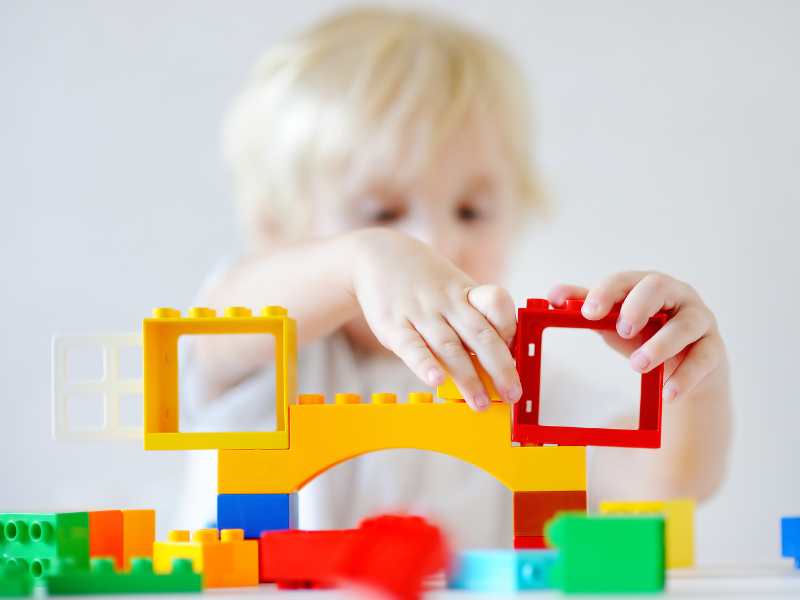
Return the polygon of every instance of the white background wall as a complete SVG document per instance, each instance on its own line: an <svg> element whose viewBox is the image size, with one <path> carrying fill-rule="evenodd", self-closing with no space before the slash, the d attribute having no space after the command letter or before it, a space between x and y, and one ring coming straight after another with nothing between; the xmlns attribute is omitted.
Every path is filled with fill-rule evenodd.
<svg viewBox="0 0 800 600"><path fill-rule="evenodd" d="M541 161L560 212L550 229L537 229L519 251L512 288L519 299L540 294L555 280L589 282L620 268L658 268L694 283L717 313L732 356L737 423L731 473L723 490L698 516L698 548L700 560L769 560L778 554L778 516L800 511L797 459L800 419L796 380L798 325L798 208L800 4L792 2L553 2L426 2L434 8L494 33L514 52L535 84ZM219 157L219 118L257 54L271 43L341 5L337 2L131 2L110 4L101 2L3 2L0 6L0 276L0 313L4 318L0 343L0 509L156 505L164 523L182 524L171 500L180 490L183 456L144 452L135 443L58 445L49 436L49 343L53 332L132 331L153 305L187 306L208 265L234 245L231 190Z"/></svg>

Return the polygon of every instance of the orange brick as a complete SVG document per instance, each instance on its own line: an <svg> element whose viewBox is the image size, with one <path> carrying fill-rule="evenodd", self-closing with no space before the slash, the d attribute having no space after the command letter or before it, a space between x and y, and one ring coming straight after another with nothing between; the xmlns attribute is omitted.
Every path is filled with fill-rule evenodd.
<svg viewBox="0 0 800 600"><path fill-rule="evenodd" d="M140 557L153 558L153 544L155 540L155 511L148 509L140 510L122 510L123 548L123 560L125 569L130 569L131 558Z"/></svg>
<svg viewBox="0 0 800 600"><path fill-rule="evenodd" d="M122 570L125 565L123 549L123 516L120 510L89 511L89 547L90 557L105 557L113 559L117 569Z"/></svg>

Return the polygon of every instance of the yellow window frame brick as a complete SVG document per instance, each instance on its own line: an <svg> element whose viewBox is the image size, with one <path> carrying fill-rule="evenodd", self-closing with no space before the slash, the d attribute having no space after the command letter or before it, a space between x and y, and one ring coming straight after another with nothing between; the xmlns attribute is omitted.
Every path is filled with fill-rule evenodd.
<svg viewBox="0 0 800 600"><path fill-rule="evenodd" d="M145 450L240 449L284 449L289 447L288 405L296 401L296 326L284 307L270 306L254 317L249 309L241 307L229 307L222 316L217 316L215 310L208 308L194 308L183 318L178 310L167 308L154 309L152 318L143 320L144 436ZM275 366L276 430L249 432L179 432L178 340L181 336L210 334L272 334L275 339Z"/></svg>

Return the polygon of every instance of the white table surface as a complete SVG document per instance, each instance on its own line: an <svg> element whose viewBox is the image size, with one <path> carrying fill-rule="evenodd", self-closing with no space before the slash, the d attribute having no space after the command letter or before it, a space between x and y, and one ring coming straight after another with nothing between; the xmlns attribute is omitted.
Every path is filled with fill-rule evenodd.
<svg viewBox="0 0 800 600"><path fill-rule="evenodd" d="M566 595L553 591L533 591L516 594L538 600L547 600L571 598L595 598L629 600L663 598L671 598L713 600L732 598L746 598L774 600L800 600L800 570L795 569L789 560L765 565L730 565L673 571L668 574L667 591L662 594L635 595L631 594L611 595ZM257 587L207 590L202 594L215 600L240 600L250 598L284 598L288 600L328 600L359 597L349 590L279 590L273 585L262 585ZM424 594L425 600L467 599L510 598L515 595L478 594L473 592L432 589ZM154 600L189 600L194 594L160 594L148 596ZM132 595L119 596L90 596L95 600L132 598Z"/></svg>

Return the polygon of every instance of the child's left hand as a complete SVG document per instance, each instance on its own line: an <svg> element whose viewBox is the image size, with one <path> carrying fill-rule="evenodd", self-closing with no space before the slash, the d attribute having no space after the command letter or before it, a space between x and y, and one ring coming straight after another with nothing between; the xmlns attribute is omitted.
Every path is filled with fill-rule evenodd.
<svg viewBox="0 0 800 600"><path fill-rule="evenodd" d="M607 315L615 304L622 302L616 335L612 332L605 332L603 336L607 343L628 357L634 370L644 374L664 362L666 382L663 389L663 397L667 402L689 393L708 378L726 362L726 352L714 315L691 286L662 273L643 271L631 271L614 274L591 289L563 284L554 287L548 294L548 300L555 306L560 306L568 299L584 299L582 315L591 320L599 320ZM645 343L640 331L651 317L663 309L672 315L668 322Z"/></svg>

